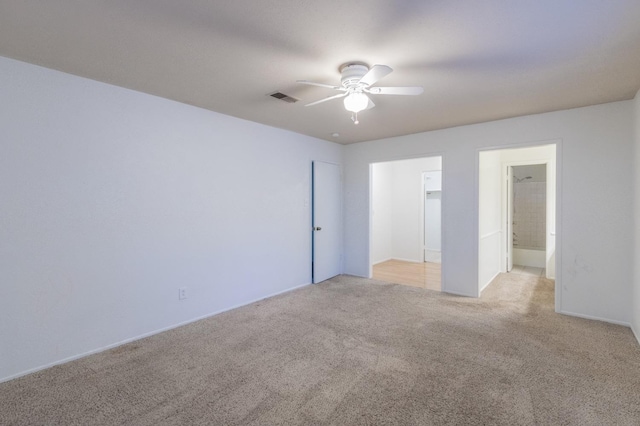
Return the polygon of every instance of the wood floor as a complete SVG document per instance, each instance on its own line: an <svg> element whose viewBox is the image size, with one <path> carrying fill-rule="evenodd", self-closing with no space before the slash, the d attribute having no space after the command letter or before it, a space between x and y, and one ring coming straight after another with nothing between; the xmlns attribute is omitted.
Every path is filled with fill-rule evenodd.
<svg viewBox="0 0 640 426"><path fill-rule="evenodd" d="M373 279L399 284L401 284L433 290L441 291L441 264L432 262L409 262L397 260L389 260L373 266Z"/></svg>

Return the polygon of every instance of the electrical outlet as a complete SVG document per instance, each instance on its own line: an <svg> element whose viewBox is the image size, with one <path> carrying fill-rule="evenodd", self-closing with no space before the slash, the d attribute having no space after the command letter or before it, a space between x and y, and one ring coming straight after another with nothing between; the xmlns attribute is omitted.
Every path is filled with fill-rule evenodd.
<svg viewBox="0 0 640 426"><path fill-rule="evenodd" d="M183 287L178 289L179 291L179 300L183 300L187 298L187 288L185 287Z"/></svg>

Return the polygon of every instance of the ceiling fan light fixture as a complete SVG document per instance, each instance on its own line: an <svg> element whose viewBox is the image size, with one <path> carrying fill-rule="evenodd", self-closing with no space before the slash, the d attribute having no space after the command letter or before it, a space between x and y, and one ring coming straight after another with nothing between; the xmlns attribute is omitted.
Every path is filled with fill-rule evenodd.
<svg viewBox="0 0 640 426"><path fill-rule="evenodd" d="M358 92L354 92L345 97L344 102L345 109L350 112L357 113L367 108L369 101L368 97L364 93Z"/></svg>
<svg viewBox="0 0 640 426"><path fill-rule="evenodd" d="M327 88L342 92L308 104L304 106L310 106L325 102L334 99L343 98L344 106L347 111L352 112L352 120L354 124L358 124L358 113L376 106L366 94L379 95L418 95L424 92L422 87L372 87L378 80L389 74L392 70L389 66L377 64L370 68L362 63L349 63L340 67L341 77L341 86L333 86L322 83L317 83L305 80L298 80L298 83Z"/></svg>

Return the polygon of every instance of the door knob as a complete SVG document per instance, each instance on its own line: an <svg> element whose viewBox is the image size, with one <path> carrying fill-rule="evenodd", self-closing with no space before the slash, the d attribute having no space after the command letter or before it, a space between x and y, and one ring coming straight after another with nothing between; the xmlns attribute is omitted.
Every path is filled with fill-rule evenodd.
<svg viewBox="0 0 640 426"><path fill-rule="evenodd" d="M314 227L314 230L319 231L323 228L320 227Z"/></svg>

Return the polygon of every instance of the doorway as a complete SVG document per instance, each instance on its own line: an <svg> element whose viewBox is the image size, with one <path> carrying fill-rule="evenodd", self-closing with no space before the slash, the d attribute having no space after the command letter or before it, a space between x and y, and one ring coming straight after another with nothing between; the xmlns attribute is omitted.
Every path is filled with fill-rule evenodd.
<svg viewBox="0 0 640 426"><path fill-rule="evenodd" d="M520 271L546 276L546 241L547 221L546 208L547 180L546 163L525 165L507 165L507 218L506 223L508 240L507 253L507 272Z"/></svg>
<svg viewBox="0 0 640 426"><path fill-rule="evenodd" d="M313 160L312 168L312 283L319 283L340 274L342 268L341 261L341 210L341 174L339 165Z"/></svg>
<svg viewBox="0 0 640 426"><path fill-rule="evenodd" d="M440 291L442 278L441 263L441 239L442 157L438 156L370 164L371 216L371 243L370 247L371 275L374 279L433 290Z"/></svg>
<svg viewBox="0 0 640 426"><path fill-rule="evenodd" d="M485 289L491 282L501 274L513 274L516 283L516 276L526 275L555 281L556 259L556 207L557 199L556 143L537 146L483 151L479 153L479 181L478 203L479 213L478 280L479 292ZM560 292L556 286L556 307L560 306Z"/></svg>

